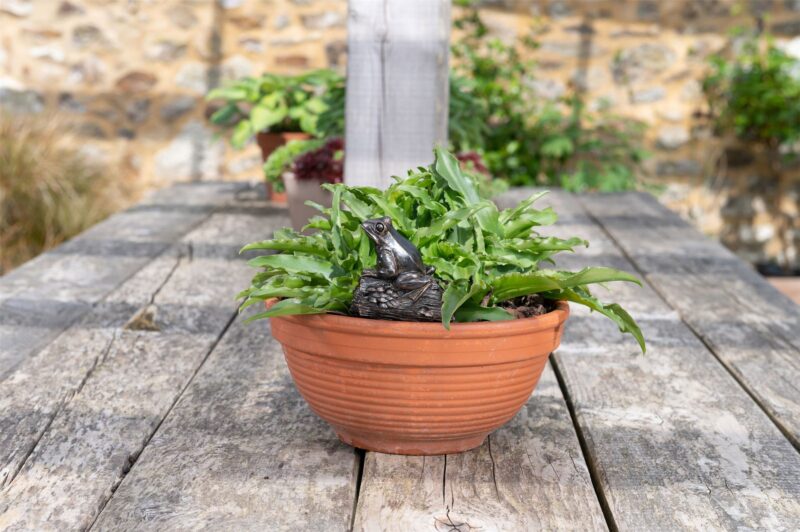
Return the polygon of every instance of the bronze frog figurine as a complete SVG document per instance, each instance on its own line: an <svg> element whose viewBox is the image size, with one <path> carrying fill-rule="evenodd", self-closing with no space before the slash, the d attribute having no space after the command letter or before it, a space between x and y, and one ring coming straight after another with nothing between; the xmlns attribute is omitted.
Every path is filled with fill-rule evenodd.
<svg viewBox="0 0 800 532"><path fill-rule="evenodd" d="M376 269L364 269L354 296L352 307L355 314L365 317L414 321L435 321L440 318L441 297L442 291L433 276L434 269L424 264L419 250L393 227L390 217L365 220L361 226L374 244L377 255Z"/></svg>
<svg viewBox="0 0 800 532"><path fill-rule="evenodd" d="M424 265L419 250L409 241L395 230L389 217L363 221L361 225L374 244L377 252L377 269L364 271L362 275L373 276L392 281L395 287L402 290L415 290L429 287L432 281L430 277L434 269Z"/></svg>

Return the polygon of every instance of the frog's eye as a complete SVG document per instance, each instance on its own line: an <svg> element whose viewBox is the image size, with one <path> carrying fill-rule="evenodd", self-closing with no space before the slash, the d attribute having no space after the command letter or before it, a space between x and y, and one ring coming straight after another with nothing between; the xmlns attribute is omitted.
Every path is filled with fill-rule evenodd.
<svg viewBox="0 0 800 532"><path fill-rule="evenodd" d="M385 227L383 223L379 222L375 225L376 229L379 233L383 233L385 229Z"/></svg>

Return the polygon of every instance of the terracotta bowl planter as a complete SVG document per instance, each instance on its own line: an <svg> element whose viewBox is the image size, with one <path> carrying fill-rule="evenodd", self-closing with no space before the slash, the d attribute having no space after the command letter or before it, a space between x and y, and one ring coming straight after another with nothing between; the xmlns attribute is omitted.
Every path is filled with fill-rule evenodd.
<svg viewBox="0 0 800 532"><path fill-rule="evenodd" d="M265 161L273 151L293 140L306 140L310 138L309 134L301 132L285 132L281 133L267 132L261 132L256 135L256 140L261 150L262 156L262 160ZM269 199L275 203L283 204L287 204L287 193L274 191L271 183L267 183L267 194Z"/></svg>
<svg viewBox="0 0 800 532"><path fill-rule="evenodd" d="M315 413L332 425L342 442L368 450L397 454L428 455L461 452L481 445L488 434L510 420L528 400L539 379L549 355L559 344L569 309L567 302L559 302L555 311L537 317L510 321L453 324L449 332L439 323L400 322L363 319L337 315L284 316L271 319L272 334L282 344L288 366L298 389Z"/></svg>
<svg viewBox="0 0 800 532"><path fill-rule="evenodd" d="M316 215L321 214L315 209L305 204L308 199L329 208L332 201L332 194L328 191L321 188L322 181L310 180L298 180L292 172L287 172L282 175L288 198L288 205L291 223L294 230L299 231L307 224L309 219Z"/></svg>

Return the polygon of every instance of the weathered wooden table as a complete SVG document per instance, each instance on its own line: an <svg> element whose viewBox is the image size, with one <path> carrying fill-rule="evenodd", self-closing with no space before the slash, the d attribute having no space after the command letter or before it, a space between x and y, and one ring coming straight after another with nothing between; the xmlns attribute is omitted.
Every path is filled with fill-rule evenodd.
<svg viewBox="0 0 800 532"><path fill-rule="evenodd" d="M236 254L240 244L263 237L288 222L285 213L258 200L258 190L239 184L197 184L169 188L0 279L0 530L199 530L579 530L615 528L629 530L799 530L800 514L800 310L722 247L704 238L649 197L637 194L579 197L555 193L549 199L562 215L556 234L586 236L593 245L561 263L572 268L595 262L636 272L646 279L646 288L617 285L607 297L623 303L640 320L650 347L645 357L606 320L575 307L562 344L524 410L479 449L458 455L420 458L363 453L339 443L331 430L311 413L293 387L280 351L265 322L246 325L237 317L233 294L247 284L252 272ZM508 204L526 194L515 190L499 200Z"/></svg>

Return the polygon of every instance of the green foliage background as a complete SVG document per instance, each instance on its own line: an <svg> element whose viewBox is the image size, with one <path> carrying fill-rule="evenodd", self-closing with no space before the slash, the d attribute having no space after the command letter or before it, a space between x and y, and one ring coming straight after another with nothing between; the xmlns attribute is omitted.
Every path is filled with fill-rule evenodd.
<svg viewBox="0 0 800 532"><path fill-rule="evenodd" d="M509 45L491 36L476 7L467 6L453 24L461 37L452 47L452 69L450 79L448 135L450 149L457 152L476 151L485 160L492 176L514 185L542 185L560 187L573 191L618 191L636 188L640 162L648 155L641 147L644 126L638 122L611 114L605 110L587 113L580 95L574 92L555 102L546 102L537 97L532 86L536 71L536 64L524 55L539 46L531 36ZM298 76L267 74L258 78L247 78L210 92L207 99L221 99L225 104L211 117L214 123L232 127L231 144L240 148L259 131L302 131L320 139L344 135L345 101L345 78L332 71L322 69ZM264 167L268 179L278 182L274 169L288 167L285 158L289 151L283 151Z"/></svg>
<svg viewBox="0 0 800 532"><path fill-rule="evenodd" d="M714 55L710 59L711 67L702 84L709 106L710 113L719 132L732 132L741 140L755 142L774 148L784 145L788 147L800 138L800 61L780 49L770 34L748 34L741 28L734 42L738 42L738 52Z"/></svg>
<svg viewBox="0 0 800 532"><path fill-rule="evenodd" d="M207 100L222 100L224 105L211 116L211 122L220 125L232 125L231 144L237 148L242 148L253 136L262 131L282 132L287 131L301 131L319 137L318 123L319 115L328 110L330 104L328 98L334 87L343 86L343 77L330 69L321 69L295 76L288 76L273 74L265 74L257 78L247 77L211 91L207 96Z"/></svg>
<svg viewBox="0 0 800 532"><path fill-rule="evenodd" d="M605 110L589 113L585 108L580 94L574 91L556 102L546 102L537 97L533 88L536 66L534 61L525 59L525 55L539 46L533 37L522 38L511 45L491 36L472 1L462 1L463 14L453 22L462 35L452 47L453 67L457 75L470 81L470 91L473 97L483 103L486 122L481 141L468 147L478 151L487 162L492 175L505 179L512 185L541 185L561 187L573 191L622 191L636 188L639 164L648 154L641 147L644 129L643 123L614 115Z"/></svg>

